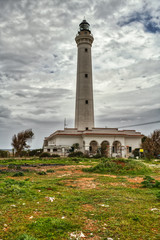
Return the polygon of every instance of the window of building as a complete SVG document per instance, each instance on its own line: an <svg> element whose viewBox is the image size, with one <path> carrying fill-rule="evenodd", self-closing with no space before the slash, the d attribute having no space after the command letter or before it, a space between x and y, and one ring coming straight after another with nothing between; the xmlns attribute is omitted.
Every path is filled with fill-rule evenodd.
<svg viewBox="0 0 160 240"><path fill-rule="evenodd" d="M47 149L47 152L50 152L50 149Z"/></svg>
<svg viewBox="0 0 160 240"><path fill-rule="evenodd" d="M88 74L85 74L85 78L88 78Z"/></svg>
<svg viewBox="0 0 160 240"><path fill-rule="evenodd" d="M129 153L133 152L132 151L132 147L129 147Z"/></svg>
<svg viewBox="0 0 160 240"><path fill-rule="evenodd" d="M112 146L112 152L115 153L115 148L116 147Z"/></svg>
<svg viewBox="0 0 160 240"><path fill-rule="evenodd" d="M85 103L88 104L88 100L85 100Z"/></svg>
<svg viewBox="0 0 160 240"><path fill-rule="evenodd" d="M56 149L55 147L53 150L54 152L58 150Z"/></svg>
<svg viewBox="0 0 160 240"><path fill-rule="evenodd" d="M86 130L88 130L88 127L86 127Z"/></svg>
<svg viewBox="0 0 160 240"><path fill-rule="evenodd" d="M85 48L85 52L88 52L88 50L89 49Z"/></svg>

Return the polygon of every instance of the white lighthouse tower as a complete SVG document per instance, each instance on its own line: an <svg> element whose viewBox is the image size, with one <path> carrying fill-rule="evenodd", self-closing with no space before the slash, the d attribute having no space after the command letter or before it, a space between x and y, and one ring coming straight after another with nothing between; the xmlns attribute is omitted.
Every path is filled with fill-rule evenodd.
<svg viewBox="0 0 160 240"><path fill-rule="evenodd" d="M79 130L89 130L93 128L94 126L94 116L93 95L92 73L92 63L91 50L92 44L94 39L91 33L89 23L85 20L83 20L79 25L79 30L75 40L77 44L78 51L77 60L77 77L76 96L76 100L75 121L75 127Z"/></svg>
<svg viewBox="0 0 160 240"><path fill-rule="evenodd" d="M77 56L77 72L76 95L75 124L75 128L68 128L64 127L64 130L58 130L49 136L44 139L43 151L52 154L58 154L63 156L68 154L71 149L72 145L79 144L79 150L86 154L93 155L97 153L101 153L104 157L128 157L132 156L132 151L136 148L140 148L141 144L141 138L144 136L139 132L134 131L136 130L118 130L118 128L95 128L94 125L93 86L92 81L92 63L91 50L92 44L94 39L91 33L89 23L84 19L79 25L79 30L75 40L77 44L78 53ZM106 119L107 117L107 111L106 113Z"/></svg>

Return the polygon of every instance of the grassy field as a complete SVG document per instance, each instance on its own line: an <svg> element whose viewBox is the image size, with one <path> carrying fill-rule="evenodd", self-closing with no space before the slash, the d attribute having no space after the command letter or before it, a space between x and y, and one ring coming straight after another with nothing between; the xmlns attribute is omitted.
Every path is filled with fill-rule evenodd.
<svg viewBox="0 0 160 240"><path fill-rule="evenodd" d="M116 159L84 159L70 158L60 159L12 159L0 160L0 239L5 240L50 240L55 239L59 240L64 239L90 239L97 240L101 239L112 240L128 240L144 240L160 239L159 225L160 205L159 173L160 167L160 163L142 163L142 161ZM153 177L152 184L142 184L145 175Z"/></svg>

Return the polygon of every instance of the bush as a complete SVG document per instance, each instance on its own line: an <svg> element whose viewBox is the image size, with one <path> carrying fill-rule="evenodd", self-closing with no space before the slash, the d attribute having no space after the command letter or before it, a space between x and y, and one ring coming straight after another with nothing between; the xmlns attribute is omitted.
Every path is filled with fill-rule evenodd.
<svg viewBox="0 0 160 240"><path fill-rule="evenodd" d="M51 154L47 152L44 152L40 154L39 157L42 158L46 158L44 157L51 158L56 158L61 156L57 154Z"/></svg>
<svg viewBox="0 0 160 240"><path fill-rule="evenodd" d="M37 239L33 237L26 234L23 234L19 236L16 240L37 240Z"/></svg>
<svg viewBox="0 0 160 240"><path fill-rule="evenodd" d="M60 157L60 155L56 154L52 154L51 157L54 158Z"/></svg>
<svg viewBox="0 0 160 240"><path fill-rule="evenodd" d="M48 174L44 171L39 171L41 172L37 172L37 174L42 175L46 175Z"/></svg>
<svg viewBox="0 0 160 240"><path fill-rule="evenodd" d="M41 158L46 157L50 157L51 156L48 152L45 152L41 153L39 157Z"/></svg>
<svg viewBox="0 0 160 240"><path fill-rule="evenodd" d="M8 151L0 150L0 158L5 158L9 156L9 152Z"/></svg>
<svg viewBox="0 0 160 240"><path fill-rule="evenodd" d="M116 159L102 159L100 163L93 167L83 169L83 171L88 172L105 173L111 173L124 175L125 174L129 174L133 175L150 173L151 171L152 170L143 164L143 163L135 161L135 160Z"/></svg>
<svg viewBox="0 0 160 240"><path fill-rule="evenodd" d="M54 170L50 169L49 169L45 172L49 173L56 172Z"/></svg>
<svg viewBox="0 0 160 240"><path fill-rule="evenodd" d="M34 149L29 151L29 156L32 156L30 157L35 156L40 156L41 153L42 155L43 149Z"/></svg>
<svg viewBox="0 0 160 240"><path fill-rule="evenodd" d="M68 155L68 157L83 157L83 152L79 151L77 152L73 152Z"/></svg>
<svg viewBox="0 0 160 240"><path fill-rule="evenodd" d="M149 176L146 176L142 179L145 181L141 182L142 186L142 187L147 188L160 188L160 181L158 181L153 178Z"/></svg>
<svg viewBox="0 0 160 240"><path fill-rule="evenodd" d="M14 174L13 177L25 176L24 175L24 173L22 172L18 172Z"/></svg>
<svg viewBox="0 0 160 240"><path fill-rule="evenodd" d="M97 154L93 156L93 158L98 159L98 158L102 158L102 155L98 153Z"/></svg>

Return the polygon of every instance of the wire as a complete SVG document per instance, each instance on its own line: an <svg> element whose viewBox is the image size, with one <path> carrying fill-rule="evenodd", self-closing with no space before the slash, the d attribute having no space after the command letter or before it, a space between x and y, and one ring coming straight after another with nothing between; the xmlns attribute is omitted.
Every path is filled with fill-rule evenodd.
<svg viewBox="0 0 160 240"><path fill-rule="evenodd" d="M137 126L147 125L151 124L160 123L160 120L152 122L150 122L138 124L125 126L117 127L120 128L132 127Z"/></svg>

